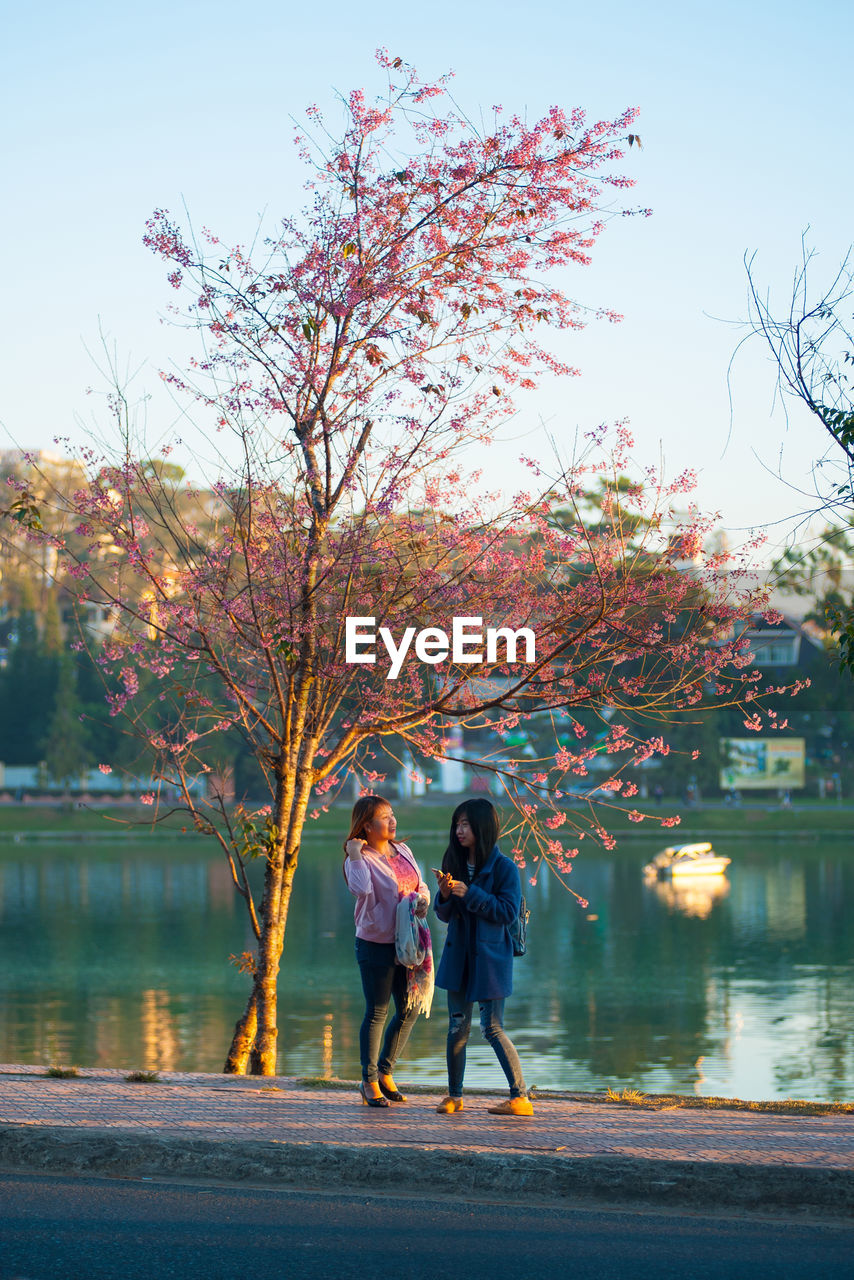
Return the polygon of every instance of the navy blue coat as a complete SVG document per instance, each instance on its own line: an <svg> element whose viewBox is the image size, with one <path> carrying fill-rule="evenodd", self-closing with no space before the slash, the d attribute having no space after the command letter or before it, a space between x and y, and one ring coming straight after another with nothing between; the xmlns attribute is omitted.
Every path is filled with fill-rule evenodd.
<svg viewBox="0 0 854 1280"><path fill-rule="evenodd" d="M513 949L508 926L518 916L521 899L521 886L518 868L512 860L501 853L497 844L462 898L452 895L445 901L437 891L434 901L434 909L439 919L448 924L447 937L435 981L437 986L452 991L464 990L466 1000L471 1002L504 998L512 992Z"/></svg>

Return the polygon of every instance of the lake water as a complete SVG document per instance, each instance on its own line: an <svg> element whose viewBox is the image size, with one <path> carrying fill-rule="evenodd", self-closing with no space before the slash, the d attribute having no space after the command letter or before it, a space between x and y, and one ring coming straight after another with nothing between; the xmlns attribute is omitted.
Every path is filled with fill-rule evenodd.
<svg viewBox="0 0 854 1280"><path fill-rule="evenodd" d="M622 1088L758 1098L849 1100L854 1096L854 934L846 904L854 902L854 863L850 843L716 840L716 849L733 857L724 881L675 891L670 884L645 885L640 868L658 845L626 839L617 852L577 860L573 885L591 904L582 911L554 879L525 886L532 914L528 955L516 963L514 996L508 1001L506 1024L519 1050L528 1085L583 1090ZM0 1061L130 1068L219 1071L245 997L248 980L228 964L228 955L251 947L241 902L235 899L226 865L202 841L190 838L179 844L0 844ZM352 904L334 850L305 846L292 900L280 987L280 1073L357 1078L361 992L353 952ZM419 1020L398 1073L400 1080L444 1085L445 994L437 991L432 1018ZM504 1079L476 1029L470 1043L467 1085L501 1086ZM443 928L430 916L437 956ZM437 860L427 840L415 852Z"/></svg>

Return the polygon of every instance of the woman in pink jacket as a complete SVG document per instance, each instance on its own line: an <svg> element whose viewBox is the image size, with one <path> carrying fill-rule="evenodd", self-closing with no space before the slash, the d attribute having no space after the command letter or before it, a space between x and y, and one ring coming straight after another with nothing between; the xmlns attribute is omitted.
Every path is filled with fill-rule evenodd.
<svg viewBox="0 0 854 1280"><path fill-rule="evenodd" d="M392 1075L393 1065L406 1043L417 1015L417 1009L407 1010L407 969L396 962L395 929L397 906L402 897L416 891L420 895L416 915L425 916L431 896L408 845L395 841L396 823L390 803L378 795L361 796L353 808L350 834L345 844L344 874L351 892L355 895L356 950L366 1005L359 1036L362 1077L360 1092L363 1102L372 1107L388 1107L390 1102L405 1102L405 1097L397 1088ZM383 1037L383 1029L391 998L396 1009Z"/></svg>

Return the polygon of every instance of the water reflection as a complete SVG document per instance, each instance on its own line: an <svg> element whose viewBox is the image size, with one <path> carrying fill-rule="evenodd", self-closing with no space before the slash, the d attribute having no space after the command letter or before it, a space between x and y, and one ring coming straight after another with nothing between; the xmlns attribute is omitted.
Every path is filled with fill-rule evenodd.
<svg viewBox="0 0 854 1280"><path fill-rule="evenodd" d="M661 902L671 911L678 911L687 916L706 920L715 905L730 893L730 883L725 875L695 875L687 878L664 879L653 881L649 887L654 891Z"/></svg>
<svg viewBox="0 0 854 1280"><path fill-rule="evenodd" d="M149 989L142 992L142 1005L141 1028L143 1060L142 1065L147 1070L175 1070L179 1054L179 1044L174 1019L169 1008L169 996L167 990L153 990Z"/></svg>
<svg viewBox="0 0 854 1280"><path fill-rule="evenodd" d="M547 879L525 889L532 912L529 954L516 965L516 987L507 1020L531 1084L580 1089L621 1087L757 1097L808 1096L838 1100L854 1094L854 947L844 905L854 895L854 866L845 845L731 844L728 876L644 884L640 870L652 851L637 841L610 855L577 863L574 886L591 904L586 913ZM197 844L56 849L46 846L0 846L0 1060L158 1069L218 1070L245 999L248 981L226 961L253 944L225 864ZM352 905L337 860L318 844L306 851L294 891L282 970L279 1069L285 1073L357 1077L361 994L353 950ZM446 1023L443 994L437 991L433 1016L418 1023L399 1077L442 1085ZM493 1054L473 1035L466 1081L499 1085ZM442 926L432 920L435 950L442 948Z"/></svg>

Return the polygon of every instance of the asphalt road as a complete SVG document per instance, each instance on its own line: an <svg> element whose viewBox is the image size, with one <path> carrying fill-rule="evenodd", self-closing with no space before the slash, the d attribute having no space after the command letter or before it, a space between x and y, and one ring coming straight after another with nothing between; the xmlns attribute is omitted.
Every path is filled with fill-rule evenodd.
<svg viewBox="0 0 854 1280"><path fill-rule="evenodd" d="M251 1187L0 1173L0 1280L236 1280L249 1274L267 1280L343 1280L399 1276L403 1280L481 1280L553 1280L564 1276L582 1280L762 1280L850 1280L854 1255L854 1225L745 1218L714 1218L529 1204L520 1207L480 1201L422 1200L354 1193L295 1192Z"/></svg>

